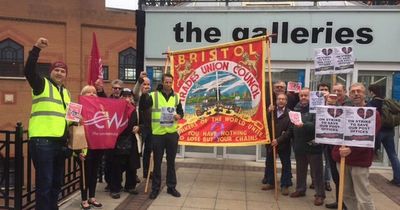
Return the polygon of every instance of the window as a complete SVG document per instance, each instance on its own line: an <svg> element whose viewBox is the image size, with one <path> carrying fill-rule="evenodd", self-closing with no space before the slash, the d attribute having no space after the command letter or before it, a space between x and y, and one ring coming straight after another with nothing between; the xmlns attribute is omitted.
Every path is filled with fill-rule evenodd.
<svg viewBox="0 0 400 210"><path fill-rule="evenodd" d="M6 39L0 42L0 76L5 77L24 77L24 71L23 73L24 63L23 65L24 59L24 50L23 46L14 41L10 39Z"/></svg>
<svg viewBox="0 0 400 210"><path fill-rule="evenodd" d="M36 71L40 76L45 77L49 77L50 75L50 71L49 71L51 67L51 63L37 63L36 67Z"/></svg>
<svg viewBox="0 0 400 210"><path fill-rule="evenodd" d="M105 65L101 66L103 67L103 80L109 80L109 66Z"/></svg>
<svg viewBox="0 0 400 210"><path fill-rule="evenodd" d="M136 79L136 49L130 47L124 50L119 53L119 79L123 80L124 81L135 81Z"/></svg>

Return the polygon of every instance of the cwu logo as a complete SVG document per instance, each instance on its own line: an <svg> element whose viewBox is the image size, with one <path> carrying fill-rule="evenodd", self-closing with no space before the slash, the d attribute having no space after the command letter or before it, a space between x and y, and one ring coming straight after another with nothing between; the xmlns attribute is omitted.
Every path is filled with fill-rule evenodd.
<svg viewBox="0 0 400 210"><path fill-rule="evenodd" d="M95 113L92 119L84 121L84 124L87 125L93 125L100 129L104 129L106 125L108 129L109 128L115 127L115 129L118 129L123 127L127 125L128 121L128 120L126 117L125 120L122 114L122 116L118 116L117 112L113 114L111 118L110 117L108 112L103 111L99 111Z"/></svg>

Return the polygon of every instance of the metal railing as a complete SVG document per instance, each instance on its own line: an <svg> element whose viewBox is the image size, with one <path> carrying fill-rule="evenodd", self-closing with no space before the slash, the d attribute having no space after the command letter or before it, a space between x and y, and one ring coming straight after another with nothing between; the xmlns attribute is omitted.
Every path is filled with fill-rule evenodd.
<svg viewBox="0 0 400 210"><path fill-rule="evenodd" d="M0 209L17 210L34 209L35 205L35 182L34 169L28 145L28 139L27 130L23 130L22 123L17 123L16 127L14 131L4 130L0 130ZM64 174L64 181L59 198L60 201L71 195L79 189L80 169L77 163L71 157L66 159L66 165Z"/></svg>

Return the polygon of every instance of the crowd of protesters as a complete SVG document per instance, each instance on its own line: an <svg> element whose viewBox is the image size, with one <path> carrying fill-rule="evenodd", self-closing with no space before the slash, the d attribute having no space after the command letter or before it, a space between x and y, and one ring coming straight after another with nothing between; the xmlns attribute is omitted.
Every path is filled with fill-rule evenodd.
<svg viewBox="0 0 400 210"><path fill-rule="evenodd" d="M162 84L150 93L150 80L143 71L133 89L124 88L121 80L111 81L112 90L109 96L105 93L102 82L98 81L92 86L84 86L80 95L94 97L105 97L124 101L131 106L135 107L130 115L127 126L118 136L115 148L106 150L83 149L77 152L76 160L80 166L84 163L85 180L81 179L81 208L86 210L103 205L95 199L96 184L99 175L101 182L103 176L111 197L118 200L121 191L137 194L136 185L140 181L136 171L141 167L140 158L141 145L137 136L143 140L143 178L151 177L152 181L152 190L148 198L155 199L159 195L161 184L161 167L163 156L166 151L167 171L166 177L167 193L177 198L182 195L176 190L177 180L175 169L175 160L178 147L179 135L177 131L177 122L185 116L179 97L172 89L173 78L171 74L165 73L162 78ZM304 88L297 93L287 92L285 81L276 81L273 86L273 101L267 101L269 126L270 131L274 126L275 137L271 137L271 144L266 145L266 160L262 191L275 189L273 154L275 148L282 164L280 186L282 195L298 198L306 195L308 166L310 166L311 183L310 188L315 190L314 206L324 205L325 191L331 191L330 181L332 177L336 193L336 201L326 204L326 208L337 208L339 179L338 168L341 157L346 157L344 196L344 206L348 209L360 209L364 210L375 209L368 187L369 168L373 161L374 149L370 148L324 145L315 142L315 114L310 113L309 103L310 99L310 88ZM71 100L69 92L64 85L67 76L68 68L64 62L58 61L51 65L49 78L42 77L35 70L40 51L47 47L48 41L44 38L39 38L29 54L25 68L25 75L32 89L32 109L29 127L29 146L36 172L36 210L58 209L57 202L61 186L65 164L67 133L68 127L74 124L65 120L66 107ZM382 143L392 164L394 178L389 182L400 187L400 164L394 148L394 128L381 127L380 115L384 98L380 87L374 84L367 89L362 83L355 83L350 86L348 96L344 84L336 83L332 88L327 84L319 84L317 90L323 92L327 105L364 107L372 106L377 108L376 123L377 148ZM293 192L288 191L292 184L291 154L293 150L296 163L296 184ZM302 123L291 123L288 112L292 110L301 113ZM150 175L151 156L153 157L154 169ZM366 102L367 94L371 95L373 100ZM122 174L126 174L123 188Z"/></svg>

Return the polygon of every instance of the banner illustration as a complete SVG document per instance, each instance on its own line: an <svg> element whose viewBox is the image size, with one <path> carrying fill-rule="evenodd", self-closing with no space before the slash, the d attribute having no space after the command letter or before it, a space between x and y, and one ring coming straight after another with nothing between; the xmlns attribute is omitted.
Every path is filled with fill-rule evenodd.
<svg viewBox="0 0 400 210"><path fill-rule="evenodd" d="M245 146L269 143L266 115L264 87L265 81L264 63L265 59L265 37L250 39L221 45L182 51L170 52L171 72L174 77L174 91L179 94L185 114L184 120L179 123L180 144L185 145L210 146Z"/></svg>

